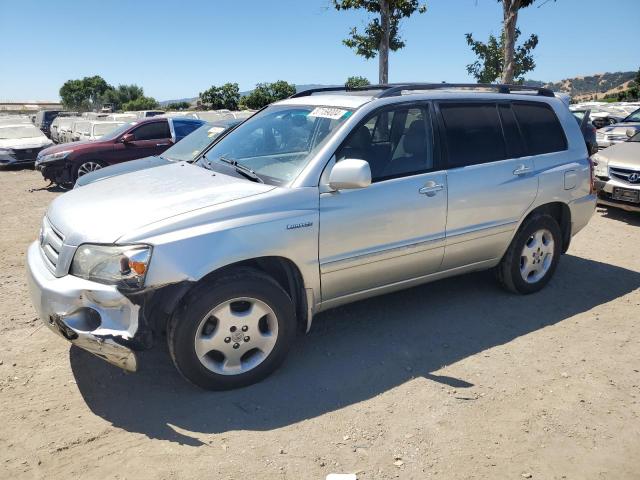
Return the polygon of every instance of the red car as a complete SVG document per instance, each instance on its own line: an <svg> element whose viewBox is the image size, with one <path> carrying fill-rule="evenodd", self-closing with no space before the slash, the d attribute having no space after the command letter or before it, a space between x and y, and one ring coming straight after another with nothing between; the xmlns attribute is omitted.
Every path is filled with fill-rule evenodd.
<svg viewBox="0 0 640 480"><path fill-rule="evenodd" d="M153 117L128 123L95 141L77 142L56 145L42 150L38 155L35 166L43 174L44 178L60 185L73 185L78 177L106 166L150 156L158 155L205 123L201 120L190 118L172 117L174 118Z"/></svg>

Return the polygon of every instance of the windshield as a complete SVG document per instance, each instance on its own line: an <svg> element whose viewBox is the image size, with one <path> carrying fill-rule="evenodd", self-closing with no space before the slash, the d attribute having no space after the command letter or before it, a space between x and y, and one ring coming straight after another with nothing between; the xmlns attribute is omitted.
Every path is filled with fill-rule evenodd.
<svg viewBox="0 0 640 480"><path fill-rule="evenodd" d="M192 161L216 138L229 127L221 126L213 126L210 124L204 124L193 132L165 151L161 156L172 161Z"/></svg>
<svg viewBox="0 0 640 480"><path fill-rule="evenodd" d="M124 124L122 123L113 123L105 122L103 123L98 123L93 125L93 136L99 137L104 135L115 130L119 126Z"/></svg>
<svg viewBox="0 0 640 480"><path fill-rule="evenodd" d="M129 122L123 124L119 127L112 131L106 134L101 137L101 140L112 140L116 138L128 129L133 126L137 124L139 122Z"/></svg>
<svg viewBox="0 0 640 480"><path fill-rule="evenodd" d="M39 129L32 125L17 125L15 126L0 126L0 139L12 139L31 138L45 136Z"/></svg>
<svg viewBox="0 0 640 480"><path fill-rule="evenodd" d="M623 122L640 122L640 108L632 113L623 120Z"/></svg>
<svg viewBox="0 0 640 480"><path fill-rule="evenodd" d="M243 123L213 146L198 163L204 167L213 168L216 162L234 163L240 167L251 170L266 182L274 184L283 184L294 180L312 157L352 113L350 109L327 107L278 105L269 107Z"/></svg>

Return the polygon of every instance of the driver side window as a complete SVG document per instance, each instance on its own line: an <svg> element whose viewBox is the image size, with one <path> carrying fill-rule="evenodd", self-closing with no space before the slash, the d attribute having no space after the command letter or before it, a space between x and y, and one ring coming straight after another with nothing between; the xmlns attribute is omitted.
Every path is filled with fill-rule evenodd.
<svg viewBox="0 0 640 480"><path fill-rule="evenodd" d="M336 154L336 160L340 161L347 158L364 160L369 163L372 175L372 182L378 182L393 178L408 176L425 172L432 169L434 165L433 156L433 133L429 111L426 107L409 107L403 106L378 113L368 119L354 130Z"/></svg>
<svg viewBox="0 0 640 480"><path fill-rule="evenodd" d="M167 121L162 121L142 125L133 131L134 136L136 141L143 140L154 140L170 138L171 135Z"/></svg>

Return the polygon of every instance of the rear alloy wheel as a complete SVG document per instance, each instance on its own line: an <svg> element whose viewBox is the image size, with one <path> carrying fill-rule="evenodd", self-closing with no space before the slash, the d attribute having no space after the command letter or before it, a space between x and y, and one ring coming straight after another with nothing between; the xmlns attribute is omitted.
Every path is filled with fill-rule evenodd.
<svg viewBox="0 0 640 480"><path fill-rule="evenodd" d="M100 169L105 166L100 162L94 161L85 161L79 165L76 171L76 179L86 174Z"/></svg>
<svg viewBox="0 0 640 480"><path fill-rule="evenodd" d="M176 367L183 376L196 385L209 390L224 390L253 384L265 378L282 363L295 337L296 329L295 309L290 297L274 279L258 270L243 267L197 286L187 297L179 310L170 321L167 338L172 359Z"/></svg>
<svg viewBox="0 0 640 480"><path fill-rule="evenodd" d="M524 222L513 239L511 244L497 268L498 279L505 288L515 293L526 294L537 292L545 286L551 278L558 264L562 248L562 236L560 228L556 220L548 214L535 214Z"/></svg>

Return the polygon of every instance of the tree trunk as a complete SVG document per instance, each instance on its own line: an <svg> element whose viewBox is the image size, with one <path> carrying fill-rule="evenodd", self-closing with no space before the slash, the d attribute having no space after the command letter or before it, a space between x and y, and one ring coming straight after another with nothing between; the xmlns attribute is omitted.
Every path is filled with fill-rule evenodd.
<svg viewBox="0 0 640 480"><path fill-rule="evenodd" d="M502 0L503 8L503 29L504 41L503 66L502 83L509 84L513 82L515 71L515 33L519 7L520 9L520 0Z"/></svg>
<svg viewBox="0 0 640 480"><path fill-rule="evenodd" d="M390 32L390 11L389 0L379 0L381 20L382 33L380 41L378 54L379 58L379 83L384 84L388 83L388 64L389 54Z"/></svg>

